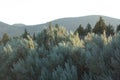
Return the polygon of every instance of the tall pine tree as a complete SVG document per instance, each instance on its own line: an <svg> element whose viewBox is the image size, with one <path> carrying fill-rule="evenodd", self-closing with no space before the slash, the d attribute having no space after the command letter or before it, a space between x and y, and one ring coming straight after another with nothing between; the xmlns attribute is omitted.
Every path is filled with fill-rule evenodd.
<svg viewBox="0 0 120 80"><path fill-rule="evenodd" d="M78 33L80 35L78 36L83 36L85 33L84 29L81 24L80 24L78 28L76 29L75 34Z"/></svg>
<svg viewBox="0 0 120 80"><path fill-rule="evenodd" d="M106 30L106 25L103 19L102 18L101 16L99 20L97 23L96 22L94 29L93 27L93 32L97 34L103 34L104 30Z"/></svg>
<svg viewBox="0 0 120 80"><path fill-rule="evenodd" d="M92 31L92 28L90 24L88 23L85 29L85 34L88 35L86 34Z"/></svg>

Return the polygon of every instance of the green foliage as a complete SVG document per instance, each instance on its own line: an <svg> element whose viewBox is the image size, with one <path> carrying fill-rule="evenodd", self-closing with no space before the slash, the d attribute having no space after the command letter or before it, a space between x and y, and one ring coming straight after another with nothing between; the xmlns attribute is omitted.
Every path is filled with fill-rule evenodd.
<svg viewBox="0 0 120 80"><path fill-rule="evenodd" d="M85 29L85 33L86 35L91 32L92 32L92 28L90 24L88 23Z"/></svg>
<svg viewBox="0 0 120 80"><path fill-rule="evenodd" d="M120 30L120 25L118 25L116 31L117 32L119 32Z"/></svg>
<svg viewBox="0 0 120 80"><path fill-rule="evenodd" d="M86 35L83 39L79 38L79 34L78 33L74 34L72 32L68 33L63 27L57 27L60 25L56 25L54 26L50 25L49 27L45 29L41 32L37 34L36 39L37 40L33 40L28 34L27 36L27 40L26 38L18 37L12 38L5 43L7 44L0 44L0 80L120 80L120 33L118 32L117 34L110 36L106 36L105 31L102 35L95 34L91 32Z"/></svg>
<svg viewBox="0 0 120 80"><path fill-rule="evenodd" d="M35 31L33 35L33 40L36 40L36 36Z"/></svg>
<svg viewBox="0 0 120 80"><path fill-rule="evenodd" d="M26 40L21 38L17 38L15 39L11 39L7 44L3 46L1 45L3 47L1 51L2 53L0 54L4 54L3 53L5 54L0 56L1 57L3 57L1 61L4 61L0 63L2 64L0 67L0 73L2 73L4 74L0 74L0 79L3 79L4 80L8 78L9 77L11 78L15 77L14 76L11 71L11 69L14 63L15 63L20 59L25 59L25 58L28 54L29 51L31 51L31 48L28 47L29 41ZM9 76L8 77L7 77L5 76ZM9 74L10 73L12 74Z"/></svg>
<svg viewBox="0 0 120 80"><path fill-rule="evenodd" d="M77 76L77 70L75 66L71 65L70 65L67 63L65 63L65 68L63 68L60 66L57 67L56 70L55 69L52 73L52 80L77 80L78 79Z"/></svg>
<svg viewBox="0 0 120 80"><path fill-rule="evenodd" d="M110 25L106 26L106 33L108 36L113 35L114 35L114 30L113 26L109 24Z"/></svg>
<svg viewBox="0 0 120 80"><path fill-rule="evenodd" d="M30 35L27 30L26 27L23 34L22 33L22 38L28 39L28 36L27 38L28 34L30 37Z"/></svg>
<svg viewBox="0 0 120 80"><path fill-rule="evenodd" d="M82 36L85 34L84 31L84 29L81 24L80 24L78 28L76 29L75 34L77 33Z"/></svg>
<svg viewBox="0 0 120 80"><path fill-rule="evenodd" d="M106 30L106 25L103 19L102 18L101 16L99 20L97 23L96 22L94 29L93 27L93 32L97 34L101 34L105 31L103 30Z"/></svg>
<svg viewBox="0 0 120 80"><path fill-rule="evenodd" d="M37 42L39 46L40 46L44 45L47 50L48 50L54 46L59 45L57 44L63 41L66 41L64 42L68 41L68 34L65 28L61 27L59 27L49 26L48 28L43 30L42 32L37 35Z"/></svg>
<svg viewBox="0 0 120 80"><path fill-rule="evenodd" d="M5 33L4 32L3 37L1 42L5 44L10 40L10 39L7 33Z"/></svg>

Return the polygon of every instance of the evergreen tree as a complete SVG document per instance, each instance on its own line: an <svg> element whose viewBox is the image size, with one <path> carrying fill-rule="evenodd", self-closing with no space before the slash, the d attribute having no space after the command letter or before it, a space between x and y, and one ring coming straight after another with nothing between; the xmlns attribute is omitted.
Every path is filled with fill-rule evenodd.
<svg viewBox="0 0 120 80"><path fill-rule="evenodd" d="M78 33L80 35L78 36L83 36L85 34L84 31L85 33L84 29L81 24L80 24L76 31L75 30L75 34Z"/></svg>
<svg viewBox="0 0 120 80"><path fill-rule="evenodd" d="M97 34L101 34L105 31L103 30L106 30L106 25L103 19L102 18L101 16L99 20L97 23L96 22L94 29L93 27L93 32Z"/></svg>
<svg viewBox="0 0 120 80"><path fill-rule="evenodd" d="M28 39L27 36L28 35L30 35L25 27L24 34L23 33L22 37Z"/></svg>
<svg viewBox="0 0 120 80"><path fill-rule="evenodd" d="M109 24L110 25L106 26L106 32L107 36L112 35L114 35L114 30L113 26Z"/></svg>
<svg viewBox="0 0 120 80"><path fill-rule="evenodd" d="M5 45L9 40L9 37L7 33L4 33L3 36L2 41Z"/></svg>
<svg viewBox="0 0 120 80"><path fill-rule="evenodd" d="M116 32L119 32L120 30L120 23L117 27Z"/></svg>
<svg viewBox="0 0 120 80"><path fill-rule="evenodd" d="M34 31L33 38L33 40L36 40L36 36Z"/></svg>
<svg viewBox="0 0 120 80"><path fill-rule="evenodd" d="M85 29L85 34L88 35L86 34L92 31L92 28L90 24L88 23Z"/></svg>

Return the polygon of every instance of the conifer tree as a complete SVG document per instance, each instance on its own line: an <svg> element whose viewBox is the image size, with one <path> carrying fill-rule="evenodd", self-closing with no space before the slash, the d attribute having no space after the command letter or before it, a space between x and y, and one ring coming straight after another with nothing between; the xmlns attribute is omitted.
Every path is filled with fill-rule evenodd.
<svg viewBox="0 0 120 80"><path fill-rule="evenodd" d="M36 35L34 31L33 36L33 40L36 40Z"/></svg>
<svg viewBox="0 0 120 80"><path fill-rule="evenodd" d="M96 22L94 29L93 27L93 32L97 34L101 34L105 31L103 30L106 30L106 25L103 19L102 18L101 16L99 20L97 23Z"/></svg>
<svg viewBox="0 0 120 80"><path fill-rule="evenodd" d="M90 24L88 23L85 29L85 34L86 34L92 31L92 28Z"/></svg>
<svg viewBox="0 0 120 80"><path fill-rule="evenodd" d="M117 27L116 32L119 32L120 30L120 23Z"/></svg>
<svg viewBox="0 0 120 80"><path fill-rule="evenodd" d="M114 30L113 26L109 24L110 25L106 26L106 32L107 36L112 35L114 35Z"/></svg>
<svg viewBox="0 0 120 80"><path fill-rule="evenodd" d="M22 34L22 37L28 39L27 36L28 35L30 35L27 30L25 27L24 34Z"/></svg>
<svg viewBox="0 0 120 80"><path fill-rule="evenodd" d="M80 35L78 36L82 36L86 33L84 33L84 29L81 24L80 24L76 31L75 30L75 34L78 33Z"/></svg>

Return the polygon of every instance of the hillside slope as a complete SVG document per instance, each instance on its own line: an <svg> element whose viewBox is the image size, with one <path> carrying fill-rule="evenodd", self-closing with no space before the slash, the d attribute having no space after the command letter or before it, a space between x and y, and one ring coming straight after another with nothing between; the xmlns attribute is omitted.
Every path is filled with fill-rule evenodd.
<svg viewBox="0 0 120 80"><path fill-rule="evenodd" d="M65 27L68 31L75 31L77 27L78 27L81 23L83 27L87 27L86 26L89 22L92 26L93 28L95 24L97 21L98 21L100 16L98 15L93 15L89 16L77 17L63 18L62 18L51 21L45 23L36 25L31 25L17 24L11 25L1 22L0 23L0 38L5 32L7 33L11 36L16 36L21 35L24 31L24 30L26 27L28 31L32 34L35 32L37 33L39 32L49 25L50 22L54 25L54 24L58 24ZM116 28L117 25L120 24L120 19L113 18L104 16L102 16L105 21L106 24L108 24L106 25L111 24Z"/></svg>

